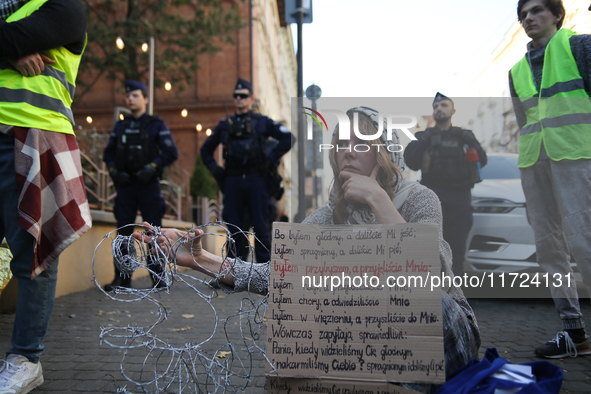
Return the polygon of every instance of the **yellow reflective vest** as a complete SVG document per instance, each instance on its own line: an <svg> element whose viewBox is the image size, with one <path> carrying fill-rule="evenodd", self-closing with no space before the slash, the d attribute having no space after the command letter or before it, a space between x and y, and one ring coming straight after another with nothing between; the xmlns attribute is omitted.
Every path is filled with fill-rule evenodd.
<svg viewBox="0 0 591 394"><path fill-rule="evenodd" d="M527 55L514 65L511 71L514 87L526 113L526 124L521 130L519 142L519 153L518 166L523 169L536 163L539 157L542 141L550 159L555 161L564 160L591 159L591 102L585 90L584 83L572 53L569 40L575 33L567 29L560 29L552 38L547 45L544 56L543 72L540 89L536 88L532 72Z"/></svg>
<svg viewBox="0 0 591 394"><path fill-rule="evenodd" d="M41 129L69 134L74 134L73 128L74 122L71 106L74 95L76 78L82 54L76 55L62 47L42 52L57 62L52 65L45 65L45 70L39 75L31 77L25 77L13 68L8 61L0 61L0 123L7 125ZM30 15L41 7L48 0L31 0L8 18L6 22L14 22Z"/></svg>

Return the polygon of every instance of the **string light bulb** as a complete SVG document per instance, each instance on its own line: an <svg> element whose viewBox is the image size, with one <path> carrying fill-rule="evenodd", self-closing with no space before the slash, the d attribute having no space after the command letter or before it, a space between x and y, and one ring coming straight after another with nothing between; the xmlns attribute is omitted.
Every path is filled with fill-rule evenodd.
<svg viewBox="0 0 591 394"><path fill-rule="evenodd" d="M212 132L210 128L209 127L206 131L206 135L209 136L213 133Z"/></svg>
<svg viewBox="0 0 591 394"><path fill-rule="evenodd" d="M181 116L183 117L187 117L188 113L187 109L183 109L181 112Z"/></svg>
<svg viewBox="0 0 591 394"><path fill-rule="evenodd" d="M143 52L147 52L148 50L148 45L147 43L143 43L141 48Z"/></svg>
<svg viewBox="0 0 591 394"><path fill-rule="evenodd" d="M86 119L87 123L92 124L93 120L92 117L88 116L87 117Z"/></svg>
<svg viewBox="0 0 591 394"><path fill-rule="evenodd" d="M120 120L124 120L124 115L122 114L120 114L119 117Z"/></svg>
<svg viewBox="0 0 591 394"><path fill-rule="evenodd" d="M167 81L164 86L165 90L170 91L172 86L171 87L171 83L168 81Z"/></svg>
<svg viewBox="0 0 591 394"><path fill-rule="evenodd" d="M199 132L203 131L202 130L202 126L200 123L196 125L196 130Z"/></svg>
<svg viewBox="0 0 591 394"><path fill-rule="evenodd" d="M123 40L119 35L116 40L116 44L117 48L121 50L123 49L125 45Z"/></svg>

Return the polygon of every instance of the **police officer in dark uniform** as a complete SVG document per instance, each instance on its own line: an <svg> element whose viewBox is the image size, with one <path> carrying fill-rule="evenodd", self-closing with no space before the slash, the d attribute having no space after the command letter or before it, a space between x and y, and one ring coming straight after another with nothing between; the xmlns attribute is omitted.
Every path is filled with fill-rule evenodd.
<svg viewBox="0 0 591 394"><path fill-rule="evenodd" d="M404 152L404 158L409 169L422 171L421 183L434 191L441 201L443 217L443 237L450 245L453 255L453 270L455 275L462 276L464 271L463 266L465 255L467 238L473 222L471 199L471 189L475 183L481 181L478 166L483 167L487 162L486 154L471 131L452 126L451 119L455 111L453 100L438 92L433 102L433 116L436 123L435 127L428 128L423 132L417 132L415 136L418 140L410 142Z"/></svg>
<svg viewBox="0 0 591 394"><path fill-rule="evenodd" d="M251 110L253 102L251 83L239 77L234 90L235 115L222 119L213 131L212 135L205 141L201 149L201 155L204 163L215 178L224 195L222 219L238 228L229 227L232 233L249 230L244 218L249 218L256 236L260 242L255 245L256 262L268 262L270 258L271 237L268 222L269 184L272 180L267 175L276 168L281 158L292 147L292 135L285 126ZM241 234L234 234L236 256L247 259L249 251L247 238ZM214 151L221 142L223 146L223 154L225 161L225 167L218 166L214 158ZM266 151L267 141L271 137L279 142L267 155ZM233 249L229 247L229 256L234 257Z"/></svg>
<svg viewBox="0 0 591 394"><path fill-rule="evenodd" d="M146 114L146 108L148 101L145 84L137 81L127 80L125 84L126 94L126 105L132 113L114 126L104 153L104 160L115 185L117 193L114 204L114 214L119 228L135 222L136 215L138 208L144 220L156 226L161 226L166 207L160 186L159 180L165 167L174 162L178 157L178 151L168 127L161 118ZM109 292L114 286L131 287L131 278L123 276L115 266L116 276L112 283L104 287ZM119 229L118 234L128 236L134 231L133 225ZM164 283L159 281L159 277L152 275L154 286L162 287ZM162 272L162 266L149 266L154 272Z"/></svg>

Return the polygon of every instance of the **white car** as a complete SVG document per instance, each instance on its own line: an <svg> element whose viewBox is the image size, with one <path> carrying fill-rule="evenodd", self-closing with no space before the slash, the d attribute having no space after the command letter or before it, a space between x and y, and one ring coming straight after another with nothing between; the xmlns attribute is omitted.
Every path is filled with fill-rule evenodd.
<svg viewBox="0 0 591 394"><path fill-rule="evenodd" d="M527 220L526 205L520 179L520 172L517 166L517 154L492 154L487 155L489 163L482 169L483 181L475 185L472 191L472 202L474 210L474 222L468 237L466 257L464 264L465 273L474 274L486 272L500 273L505 272L537 272L541 271L536 259L536 251L533 231Z"/></svg>

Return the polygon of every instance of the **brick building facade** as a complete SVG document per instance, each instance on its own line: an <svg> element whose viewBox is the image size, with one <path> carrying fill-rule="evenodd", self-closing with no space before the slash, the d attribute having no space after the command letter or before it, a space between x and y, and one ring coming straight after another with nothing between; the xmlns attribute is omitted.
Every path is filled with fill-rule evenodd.
<svg viewBox="0 0 591 394"><path fill-rule="evenodd" d="M226 114L224 104L228 107L230 114L234 112L232 94L237 77L251 80L260 112L289 126L291 122L290 98L297 95L297 65L291 30L283 18L283 0L251 0L238 3L244 27L233 33L234 44L221 44L219 53L199 55L199 68L195 73L193 82L182 91L173 87L169 92L162 86L154 86L154 113L164 119L171 130L179 150L179 159L168 174L176 184L187 187L194 165L195 157L206 137L206 129L213 129ZM98 134L108 135L113 128L115 106L124 106L125 96L121 80L113 81L102 76L88 93L76 98L73 108L78 131L93 129ZM182 109L189 111L186 117L181 116ZM196 125L202 125L202 130L197 132ZM92 117L92 124L88 124L87 117ZM290 159L284 158L288 168Z"/></svg>

